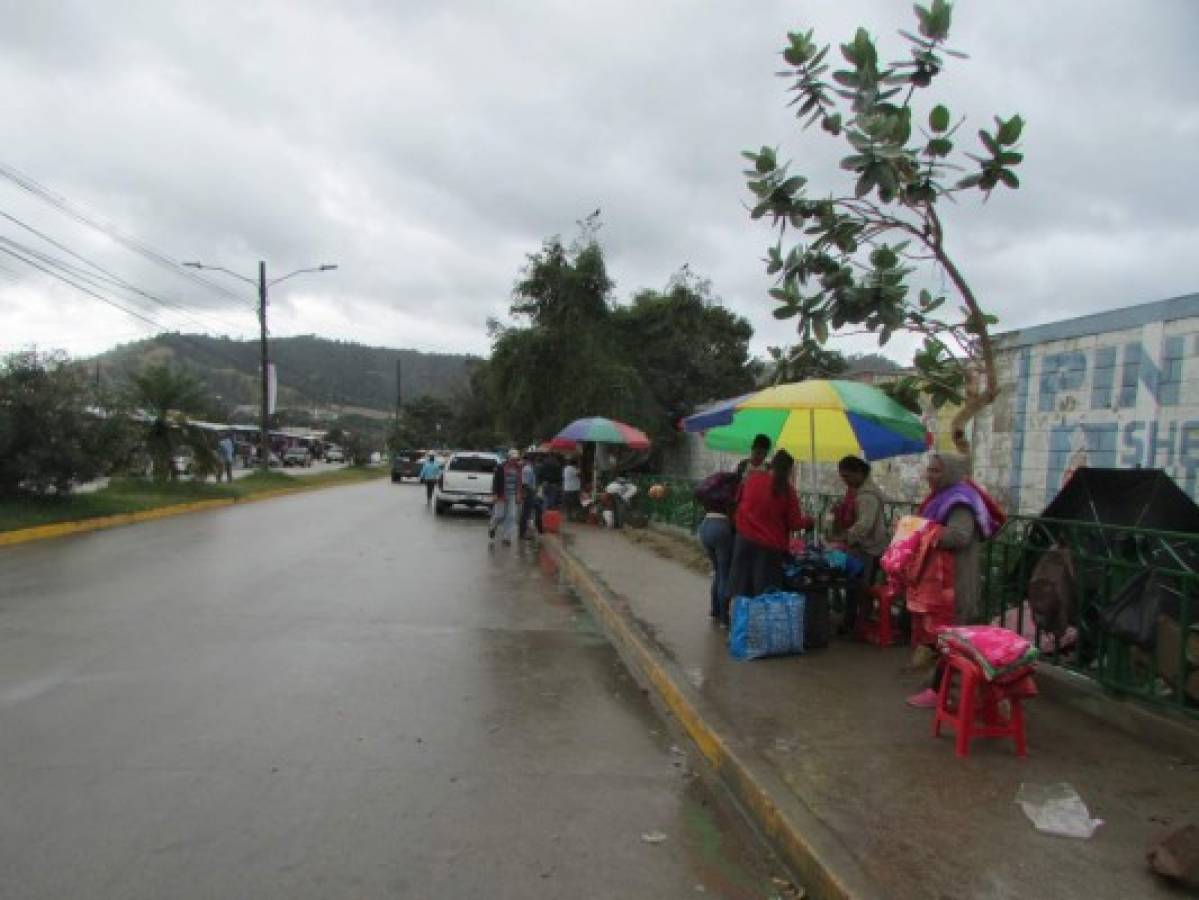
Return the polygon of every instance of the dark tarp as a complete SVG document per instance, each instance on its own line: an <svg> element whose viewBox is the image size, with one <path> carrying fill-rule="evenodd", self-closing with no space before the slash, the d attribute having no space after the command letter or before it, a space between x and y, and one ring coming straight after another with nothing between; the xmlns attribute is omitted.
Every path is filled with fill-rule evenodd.
<svg viewBox="0 0 1199 900"><path fill-rule="evenodd" d="M1133 527L1199 534L1199 508L1164 471L1156 469L1127 469L1084 468L1077 469L1070 480L1041 514L1041 517L1125 527Z"/></svg>

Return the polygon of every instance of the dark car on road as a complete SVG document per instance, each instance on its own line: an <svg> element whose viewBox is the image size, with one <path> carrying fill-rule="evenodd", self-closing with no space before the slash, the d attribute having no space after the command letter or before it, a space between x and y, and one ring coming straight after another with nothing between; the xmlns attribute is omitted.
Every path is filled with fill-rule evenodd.
<svg viewBox="0 0 1199 900"><path fill-rule="evenodd" d="M406 450L393 453L391 465L391 479L394 484L400 482L405 478L417 479L427 455L420 451Z"/></svg>

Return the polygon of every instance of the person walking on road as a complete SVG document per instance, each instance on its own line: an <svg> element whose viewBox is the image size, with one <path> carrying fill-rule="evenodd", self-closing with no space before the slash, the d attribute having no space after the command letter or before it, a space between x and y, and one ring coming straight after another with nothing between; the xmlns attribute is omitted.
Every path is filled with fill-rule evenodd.
<svg viewBox="0 0 1199 900"><path fill-rule="evenodd" d="M217 448L220 465L217 474L217 482L220 483L221 472L223 471L228 482L231 483L233 479L232 471L235 452L234 444L230 435L225 434L218 443Z"/></svg>
<svg viewBox="0 0 1199 900"><path fill-rule="evenodd" d="M537 481L541 491L542 508L550 510L558 509L560 505L560 496L562 492L563 472L562 465L554 454L547 454L536 468Z"/></svg>
<svg viewBox="0 0 1199 900"><path fill-rule="evenodd" d="M528 454L525 458L521 473L523 499L520 506L519 535L521 540L531 538L528 527L530 517L532 517L538 536L544 534L542 519L541 499L538 495L538 484L532 456Z"/></svg>
<svg viewBox="0 0 1199 900"><path fill-rule="evenodd" d="M489 540L494 540L497 530L503 529L502 540L504 544L511 544L515 534L518 514L520 505L523 500L522 468L519 452L514 448L509 450L507 462L496 467L493 477L492 491L494 499L492 515L489 526Z"/></svg>
<svg viewBox="0 0 1199 900"><path fill-rule="evenodd" d="M420 470L419 475L419 479L424 485L426 489L426 499L427 505L431 505L435 487L441 474L441 470L440 466L437 462L433 453L429 453Z"/></svg>

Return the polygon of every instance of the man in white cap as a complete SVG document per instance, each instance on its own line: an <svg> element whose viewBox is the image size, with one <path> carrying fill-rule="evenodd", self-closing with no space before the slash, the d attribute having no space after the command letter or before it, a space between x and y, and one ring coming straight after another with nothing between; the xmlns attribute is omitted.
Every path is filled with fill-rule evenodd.
<svg viewBox="0 0 1199 900"><path fill-rule="evenodd" d="M507 462L496 467L493 477L492 491L494 499L492 515L489 527L489 540L494 540L498 527L503 526L503 544L511 544L516 530L518 512L523 499L520 453L514 448L509 450Z"/></svg>

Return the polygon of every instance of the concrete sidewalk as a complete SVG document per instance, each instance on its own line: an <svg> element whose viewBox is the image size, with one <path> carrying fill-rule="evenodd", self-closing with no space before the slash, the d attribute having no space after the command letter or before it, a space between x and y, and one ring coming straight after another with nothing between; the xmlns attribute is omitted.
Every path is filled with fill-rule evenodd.
<svg viewBox="0 0 1199 900"><path fill-rule="evenodd" d="M660 703L669 710L813 896L933 898L1085 897L1090 899L1179 896L1147 870L1144 852L1153 837L1199 812L1199 760L1180 758L1138 742L1086 715L1042 697L1027 703L1029 757L1018 760L1009 741L977 740L966 760L955 757L952 737L931 738L931 712L909 709L903 701L921 678L904 671L909 653L843 641L803 656L737 663L727 655L724 633L707 618L708 580L609 531L578 527L549 546L559 554L563 572L593 609L624 657ZM1056 838L1036 832L1013 800L1021 783L1073 783L1094 816L1106 821L1090 841Z"/></svg>

